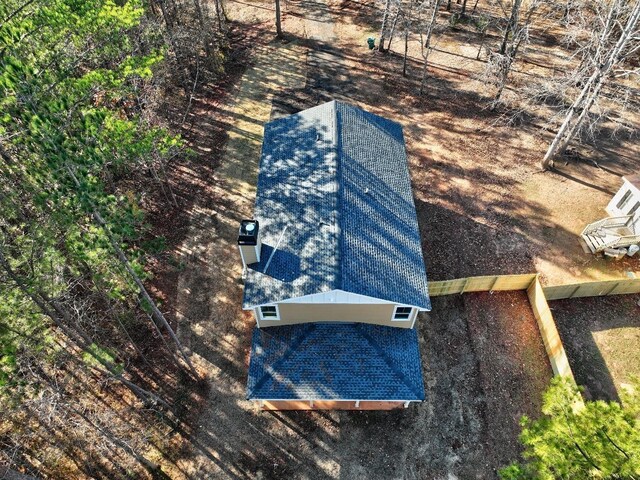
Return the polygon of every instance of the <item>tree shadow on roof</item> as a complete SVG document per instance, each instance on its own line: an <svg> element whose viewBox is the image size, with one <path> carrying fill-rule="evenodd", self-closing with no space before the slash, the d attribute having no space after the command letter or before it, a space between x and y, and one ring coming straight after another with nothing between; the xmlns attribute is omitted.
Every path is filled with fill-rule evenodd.
<svg viewBox="0 0 640 480"><path fill-rule="evenodd" d="M261 252L261 262L249 265L248 268L260 273L270 276L282 282L292 282L301 276L300 261L300 257L288 250L280 249L275 249L274 246L262 243Z"/></svg>

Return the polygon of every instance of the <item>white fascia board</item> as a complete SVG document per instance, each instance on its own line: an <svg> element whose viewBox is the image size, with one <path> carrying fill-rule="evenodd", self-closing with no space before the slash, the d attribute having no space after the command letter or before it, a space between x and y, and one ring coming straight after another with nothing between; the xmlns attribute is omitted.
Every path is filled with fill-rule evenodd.
<svg viewBox="0 0 640 480"><path fill-rule="evenodd" d="M306 304L312 303L313 304L382 304L404 306L418 309L420 311L429 311L413 305L399 303L367 296L344 291L339 289L329 291L313 294L272 302L251 306L243 309L246 310L251 310L258 307L266 305L271 305L281 303Z"/></svg>
<svg viewBox="0 0 640 480"><path fill-rule="evenodd" d="M344 291L339 289L293 298L281 301L280 303L297 303L338 304L395 304L395 302L380 299Z"/></svg>

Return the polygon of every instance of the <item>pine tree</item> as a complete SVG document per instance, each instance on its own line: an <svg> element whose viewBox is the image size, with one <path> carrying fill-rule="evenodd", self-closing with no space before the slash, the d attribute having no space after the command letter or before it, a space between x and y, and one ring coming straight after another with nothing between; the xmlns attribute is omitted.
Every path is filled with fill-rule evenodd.
<svg viewBox="0 0 640 480"><path fill-rule="evenodd" d="M622 404L617 402L591 401L583 402L578 388L569 380L563 377L555 377L543 398L542 418L532 421L525 417L522 421L523 429L520 439L525 447L523 455L524 462L512 464L501 470L500 475L503 480L602 479L629 479L640 478L640 388L638 381L631 391L624 394Z"/></svg>

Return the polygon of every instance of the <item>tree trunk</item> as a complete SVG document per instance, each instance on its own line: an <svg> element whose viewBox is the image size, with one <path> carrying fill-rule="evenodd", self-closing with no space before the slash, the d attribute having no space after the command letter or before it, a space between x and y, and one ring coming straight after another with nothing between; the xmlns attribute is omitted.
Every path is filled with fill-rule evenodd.
<svg viewBox="0 0 640 480"><path fill-rule="evenodd" d="M523 38L521 38L512 49L506 56L506 62L502 67L501 78L501 82L495 97L491 109L493 112L497 107L507 83L507 80L518 50Z"/></svg>
<svg viewBox="0 0 640 480"><path fill-rule="evenodd" d="M160 8L167 30L170 31L173 29L173 23L169 16L167 11L165 7L164 0L156 0L154 3L158 5Z"/></svg>
<svg viewBox="0 0 640 480"><path fill-rule="evenodd" d="M378 49L379 51L384 52L384 47L385 37L391 2L391 0L386 0L385 6L380 33L380 37Z"/></svg>
<svg viewBox="0 0 640 480"><path fill-rule="evenodd" d="M405 45L403 61L403 64L402 75L406 77L407 64L408 52L408 47L409 31L408 24L405 28L405 36L404 34Z"/></svg>
<svg viewBox="0 0 640 480"><path fill-rule="evenodd" d="M282 37L281 17L280 4L280 0L275 0L275 7L276 25L276 29L277 37L280 38Z"/></svg>
<svg viewBox="0 0 640 480"><path fill-rule="evenodd" d="M211 59L213 56L210 43L212 39L211 33L206 20L199 0L193 0L193 2L196 12L202 33L203 39L203 44L207 57Z"/></svg>
<svg viewBox="0 0 640 480"><path fill-rule="evenodd" d="M400 9L399 7L396 13L392 26L390 33L388 44L387 43L386 51L389 51L391 46L392 40L393 40L396 27L398 20L400 16Z"/></svg>
<svg viewBox="0 0 640 480"><path fill-rule="evenodd" d="M511 15L506 27L501 45L499 52L503 55L506 53L509 35L516 26L518 22L519 11L523 0L514 0L512 7Z"/></svg>
<svg viewBox="0 0 640 480"><path fill-rule="evenodd" d="M464 16L466 12L467 0L463 0L461 10L461 15Z"/></svg>
<svg viewBox="0 0 640 480"><path fill-rule="evenodd" d="M482 50L483 46L484 48L486 35L486 30L485 30L483 31L482 31L480 44L477 52L476 59L477 61L478 59L479 61Z"/></svg>
<svg viewBox="0 0 640 480"><path fill-rule="evenodd" d="M423 94L424 86L426 81L428 68L428 59L430 52L430 46L432 34L436 23L437 17L439 10L441 0L436 0L428 27L427 28L426 39L424 45L425 50L424 57L424 62L422 72L421 82L419 92L420 96Z"/></svg>
<svg viewBox="0 0 640 480"><path fill-rule="evenodd" d="M215 8L218 27L220 33L224 33L225 29L224 28L224 12L220 3L220 0L214 0L214 4Z"/></svg>

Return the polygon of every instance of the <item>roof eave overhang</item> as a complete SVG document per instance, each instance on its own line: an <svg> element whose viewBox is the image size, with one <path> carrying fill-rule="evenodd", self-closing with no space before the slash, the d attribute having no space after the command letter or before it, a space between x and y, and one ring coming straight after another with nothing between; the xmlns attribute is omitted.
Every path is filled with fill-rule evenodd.
<svg viewBox="0 0 640 480"><path fill-rule="evenodd" d="M390 304L415 308L422 312L427 311L431 311L431 306L429 301L428 306L408 303L386 299L378 298L346 291L339 289L329 290L329 291L295 297L291 297L257 304L249 304L243 303L243 310L251 310L263 306L284 303L304 303L327 304ZM345 294L353 297L357 297L359 301L318 301L318 297L333 294Z"/></svg>
<svg viewBox="0 0 640 480"><path fill-rule="evenodd" d="M365 402L396 402L400 403L413 402L422 402L426 399L391 399L369 398L325 398L315 397L293 398L266 398L247 396L246 399L252 401L264 401L268 402L273 401L295 401L312 402L319 401L317 402L333 401L354 402L358 401Z"/></svg>

